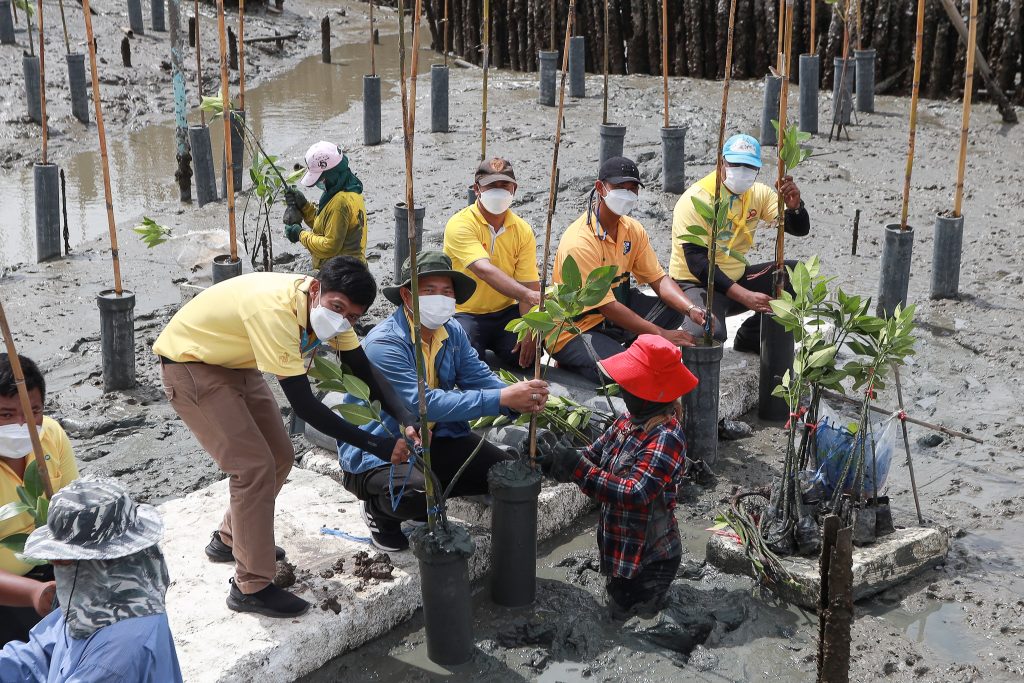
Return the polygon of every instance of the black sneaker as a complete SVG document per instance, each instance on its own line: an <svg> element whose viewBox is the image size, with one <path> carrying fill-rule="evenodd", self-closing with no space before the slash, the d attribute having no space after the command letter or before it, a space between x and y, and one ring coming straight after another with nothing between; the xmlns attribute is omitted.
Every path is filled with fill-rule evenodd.
<svg viewBox="0 0 1024 683"><path fill-rule="evenodd" d="M288 618L297 617L307 612L310 607L310 603L286 590L280 588L272 583L263 589L253 594L245 594L240 591L233 578L228 581L231 585L226 602L228 607L233 611L255 613L274 618Z"/></svg>
<svg viewBox="0 0 1024 683"><path fill-rule="evenodd" d="M371 533L372 545L383 552L400 552L409 548L409 541L401 530L401 523L390 520L379 520L373 516L369 509L369 504L364 501L361 507L361 514L364 521Z"/></svg>
<svg viewBox="0 0 1024 683"><path fill-rule="evenodd" d="M235 560L232 548L224 543L221 539L219 531L213 531L210 543L205 547L205 552L210 561L215 562L231 562ZM285 550L279 546L275 546L275 556L278 561L283 560L286 556Z"/></svg>

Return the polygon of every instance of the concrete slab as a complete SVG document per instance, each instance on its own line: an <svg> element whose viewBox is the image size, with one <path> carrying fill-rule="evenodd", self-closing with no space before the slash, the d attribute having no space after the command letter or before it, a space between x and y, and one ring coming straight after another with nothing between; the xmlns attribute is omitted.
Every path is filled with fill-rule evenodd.
<svg viewBox="0 0 1024 683"><path fill-rule="evenodd" d="M870 546L853 548L853 592L855 601L872 596L944 561L949 549L948 534L942 529L916 527L899 529ZM784 563L797 585L781 587L776 593L785 600L809 609L816 609L820 592L819 561L817 557L804 558L784 558ZM739 542L733 536L711 535L706 548L707 561L727 573L754 576L754 571Z"/></svg>
<svg viewBox="0 0 1024 683"><path fill-rule="evenodd" d="M356 499L330 477L296 467L278 498L275 527L277 543L287 549L289 561L297 565L297 583L292 589L315 605L309 613L296 620L279 620L231 612L224 604L234 566L209 563L202 551L228 502L227 479L159 507L167 528L162 545L172 579L166 603L185 679L191 682L288 681L315 670L330 659L381 635L412 615L421 605L417 562L409 551L390 555L395 567L393 582L365 582L352 575L354 553L372 548L354 540L320 534L323 526L338 529L354 537L367 537ZM565 528L591 504L573 485L546 487L541 495L539 537L543 540ZM470 563L470 577L480 579L490 567L490 541L486 526L469 527L478 547ZM344 560L344 570L327 579L320 575L339 561ZM467 504L465 514L485 521L485 511ZM322 457L317 461L326 467L327 459Z"/></svg>

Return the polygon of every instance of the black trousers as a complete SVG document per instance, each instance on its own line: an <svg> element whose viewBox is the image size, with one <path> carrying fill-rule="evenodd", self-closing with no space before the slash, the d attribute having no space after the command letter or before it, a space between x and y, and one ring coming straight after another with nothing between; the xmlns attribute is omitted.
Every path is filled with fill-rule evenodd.
<svg viewBox="0 0 1024 683"><path fill-rule="evenodd" d="M774 279L775 261L747 266L743 276L735 282L748 290L774 296ZM716 291L713 303L714 325L714 338L723 343L727 338L725 318L750 311L746 307L731 299L724 292ZM760 333L761 315L753 315L742 323L736 334L734 344L739 346L756 347L760 344ZM683 281L676 281L690 300L699 305L706 305L707 289L695 282ZM682 329L695 336L703 336L703 328L688 318L684 321ZM790 268L796 265L796 260L785 260L785 265ZM787 279L786 290L793 293Z"/></svg>
<svg viewBox="0 0 1024 683"><path fill-rule="evenodd" d="M20 641L27 642L29 638L29 631L42 619L33 607L13 607L1 606L0 611L0 647L11 641ZM53 566L48 564L33 569L24 576L42 582L46 582L54 580Z"/></svg>
<svg viewBox="0 0 1024 683"><path fill-rule="evenodd" d="M600 382L596 361L605 359L621 352L635 340L636 335L605 320L603 323L575 337L553 355L560 367L577 373L596 383ZM659 298L645 295L634 289L630 289L629 307L634 313L664 329L677 329L686 317L681 313L665 305Z"/></svg>
<svg viewBox="0 0 1024 683"><path fill-rule="evenodd" d="M681 561L681 555L670 559L650 563L644 566L639 574L632 578L609 577L606 583L606 589L611 600L610 609L614 618L625 618L635 613L649 614L660 610L664 603L667 592L678 571Z"/></svg>
<svg viewBox="0 0 1024 683"><path fill-rule="evenodd" d="M484 314L459 313L454 316L466 332L471 344L481 360L486 362L486 351L490 350L495 353L500 363L512 368L519 368L518 354L511 351L517 343L516 335L505 330L506 325L512 320L520 317L518 305L512 305L500 311Z"/></svg>
<svg viewBox="0 0 1024 683"><path fill-rule="evenodd" d="M382 530L397 530L401 522L409 519L424 520L427 512L424 475L418 468L400 464L392 471L390 466L383 466L357 474L344 473L343 482L346 489L368 504L371 514ZM436 437L431 440L431 454L432 468L443 487L447 487L458 470L481 441L479 436L473 434L463 437ZM485 442L461 476L452 491L451 497L487 494L488 490L487 473L492 465L510 458L506 452L489 442Z"/></svg>

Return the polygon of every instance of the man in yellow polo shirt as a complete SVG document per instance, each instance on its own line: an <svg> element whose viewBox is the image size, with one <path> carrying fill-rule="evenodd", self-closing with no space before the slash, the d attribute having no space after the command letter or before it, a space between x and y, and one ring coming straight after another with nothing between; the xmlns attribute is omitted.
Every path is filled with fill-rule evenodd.
<svg viewBox="0 0 1024 683"><path fill-rule="evenodd" d="M618 269L612 288L601 303L586 312L576 323L582 334L562 333L551 351L558 365L599 382L597 362L620 352L640 334L656 334L679 346L691 346L696 342L692 334L677 329L686 318L701 326L704 320L704 311L685 296L675 282L665 274L650 243L649 237L643 226L629 215L636 205L641 184L637 165L625 157L612 157L601 166L586 212L568 227L559 242L553 276L556 283L562 282L561 268L567 256L572 256L584 278L599 266L616 265ZM648 296L630 286L631 275L639 284L649 284L657 297Z"/></svg>
<svg viewBox="0 0 1024 683"><path fill-rule="evenodd" d="M728 200L733 234L729 244L730 250L745 255L753 245L756 228L762 223L775 223L778 213L778 194L769 185L754 182L762 165L760 144L749 135L734 135L727 140L723 148L725 175L721 196ZM727 334L724 318L749 311L756 313L742 323L734 340L734 348L740 351L760 353L760 313L771 313L770 301L774 298L774 261L748 266L730 255L719 253L716 258L713 334L718 341L725 341ZM713 171L688 189L679 199L674 209L670 273L690 298L697 301L706 301L708 274L707 249L680 240L690 225L706 226L691 200L695 196L711 206L714 201L717 172ZM795 237L809 234L810 222L798 188L791 177L785 176L780 186L785 205L785 231ZM701 331L690 322L683 328L696 336ZM793 267L796 261L786 261L786 266Z"/></svg>
<svg viewBox="0 0 1024 683"><path fill-rule="evenodd" d="M450 259L454 270L464 273L476 282L476 292L466 301L457 306L455 318L463 327L481 360L485 360L486 350L491 349L501 362L510 366L529 367L533 362L537 345L529 339L519 344L515 334L505 330L508 323L526 313L540 301L536 240L531 226L510 209L517 187L514 170L511 163L500 157L481 162L475 173L474 190L477 196L476 202L455 214L446 224L443 249Z"/></svg>
<svg viewBox="0 0 1024 683"><path fill-rule="evenodd" d="M363 380L406 429L406 437L416 439L415 418L371 366L352 328L376 297L376 283L364 264L354 257L339 256L324 263L317 278L281 273L252 273L224 281L202 292L177 312L152 347L160 359L164 387L171 406L229 478L230 503L219 530L214 532L205 554L213 561L236 561L236 570L226 603L233 610L289 619L305 612L310 603L274 585L276 561L285 553L274 545L274 502L293 464L295 454L277 402L261 373L275 374L297 417L333 438L354 444L389 462L406 462L410 449L401 437L371 435L350 424L314 397L306 373L311 360L303 360L325 342L334 349L353 374Z"/></svg>
<svg viewBox="0 0 1024 683"><path fill-rule="evenodd" d="M24 563L9 549L0 547L0 646L14 640L27 641L29 630L51 611L55 589L53 567L49 565L36 566ZM16 487L23 486L26 469L35 460L26 419L23 413L8 354L0 354L0 506L20 501ZM43 415L45 396L45 379L35 363L28 358L19 355L22 368L49 475L54 493L78 477L78 470L67 434L56 421ZM0 522L0 539L16 534L30 534L35 528L33 517L26 512Z"/></svg>

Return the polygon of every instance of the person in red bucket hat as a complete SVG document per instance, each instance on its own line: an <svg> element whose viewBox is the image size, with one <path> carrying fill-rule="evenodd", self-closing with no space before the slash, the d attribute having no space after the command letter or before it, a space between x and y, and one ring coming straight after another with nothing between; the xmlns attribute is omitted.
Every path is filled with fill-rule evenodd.
<svg viewBox="0 0 1024 683"><path fill-rule="evenodd" d="M563 444L538 457L543 472L560 482L572 482L602 505L597 532L601 571L605 575L610 611L614 618L626 618L634 614L651 615L662 607L668 590L681 562L682 548L674 513L677 486L686 472L686 441L681 422L681 397L697 386L697 378L682 364L680 348L658 335L642 334L626 351L599 362L600 369L619 385L627 410L592 445L580 451Z"/></svg>

